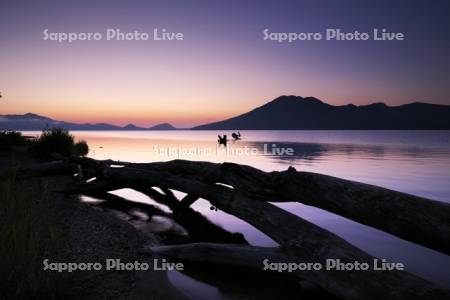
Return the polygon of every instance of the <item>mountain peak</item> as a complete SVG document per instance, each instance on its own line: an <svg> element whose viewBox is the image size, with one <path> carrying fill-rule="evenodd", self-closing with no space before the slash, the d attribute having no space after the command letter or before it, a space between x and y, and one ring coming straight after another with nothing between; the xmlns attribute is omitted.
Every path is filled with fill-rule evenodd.
<svg viewBox="0 0 450 300"><path fill-rule="evenodd" d="M31 113L30 113L31 112L24 114L24 117L42 117L38 115L37 114Z"/></svg>
<svg viewBox="0 0 450 300"><path fill-rule="evenodd" d="M381 102L374 102L376 103L372 103L368 105L366 105L366 107L379 108L386 108L388 107L385 103Z"/></svg>
<svg viewBox="0 0 450 300"><path fill-rule="evenodd" d="M122 128L126 129L138 129L138 127L131 123L129 124L128 124Z"/></svg>
<svg viewBox="0 0 450 300"><path fill-rule="evenodd" d="M49 120L49 118L47 117L42 116L37 114L28 112L29 113L23 114L25 115L21 116L27 119L42 119Z"/></svg>
<svg viewBox="0 0 450 300"><path fill-rule="evenodd" d="M269 102L268 104L271 103L286 103L290 102L295 103L293 102L299 103L297 102L310 103L319 103L323 104L323 100L322 102L320 99L313 97L306 97L291 95L282 95Z"/></svg>
<svg viewBox="0 0 450 300"><path fill-rule="evenodd" d="M450 129L450 106L430 104L411 104L399 106L389 106L384 103L377 103L356 106L351 104L338 106L325 103L314 97L305 97L284 95L248 112L226 120L194 127L194 129L207 130L305 130L313 129L330 130L345 130L400 129Z"/></svg>
<svg viewBox="0 0 450 300"><path fill-rule="evenodd" d="M173 130L177 128L173 127L170 123L160 123L162 124L158 124L153 126L148 129L152 130Z"/></svg>
<svg viewBox="0 0 450 300"><path fill-rule="evenodd" d="M295 100L302 100L303 98L304 97L293 95L282 95L272 100L271 102L278 101Z"/></svg>
<svg viewBox="0 0 450 300"><path fill-rule="evenodd" d="M19 121L17 120L30 121L53 121L53 120L47 117L32 113L27 113L25 114L16 114L0 115L1 116L10 120L14 120Z"/></svg>

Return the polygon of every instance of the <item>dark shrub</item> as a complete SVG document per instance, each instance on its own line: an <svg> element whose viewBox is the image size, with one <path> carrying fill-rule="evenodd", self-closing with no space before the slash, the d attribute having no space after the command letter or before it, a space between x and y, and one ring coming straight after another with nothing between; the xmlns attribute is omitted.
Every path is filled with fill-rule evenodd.
<svg viewBox="0 0 450 300"><path fill-rule="evenodd" d="M35 139L33 144L32 151L37 157L45 159L50 157L52 153L57 153L66 156L72 155L74 147L74 137L66 129L60 128L51 128L49 129L44 129L41 135Z"/></svg>
<svg viewBox="0 0 450 300"><path fill-rule="evenodd" d="M6 151L11 149L12 147L17 146L23 146L27 144L27 140L22 136L21 132L13 131L0 131L0 151Z"/></svg>
<svg viewBox="0 0 450 300"><path fill-rule="evenodd" d="M89 148L87 142L83 140L79 141L74 145L74 155L79 156L85 156L88 154L89 150Z"/></svg>

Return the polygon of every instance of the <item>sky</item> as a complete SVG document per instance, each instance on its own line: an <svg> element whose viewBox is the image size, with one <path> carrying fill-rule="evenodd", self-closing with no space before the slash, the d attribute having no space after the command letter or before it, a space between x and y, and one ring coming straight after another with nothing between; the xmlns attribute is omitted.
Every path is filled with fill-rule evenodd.
<svg viewBox="0 0 450 300"><path fill-rule="evenodd" d="M130 123L147 126L167 121L178 127L188 127L226 118L248 111L281 95L313 96L333 105L353 103L359 105L380 102L395 105L418 101L450 105L450 1L353 1L349 0L263 1L236 0L222 1L151 1L147 0L113 1L41 1L1 0L0 5L0 90L3 96L0 100L0 114L38 113L55 119L76 122L105 122L123 125ZM290 43L264 40L263 30L268 28L270 32L323 32L329 28L339 28L344 32L358 31L372 33L374 28L404 33L404 41L298 41ZM101 32L103 40L63 42L44 40L44 29L50 32ZM150 41L107 41L105 31L109 28L119 29L123 32L150 32ZM152 36L154 28L183 33L183 41L153 41Z"/></svg>

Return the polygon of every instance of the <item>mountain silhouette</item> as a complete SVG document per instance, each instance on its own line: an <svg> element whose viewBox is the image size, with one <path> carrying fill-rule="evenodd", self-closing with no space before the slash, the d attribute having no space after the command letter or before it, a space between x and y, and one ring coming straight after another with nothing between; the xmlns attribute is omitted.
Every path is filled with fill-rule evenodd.
<svg viewBox="0 0 450 300"><path fill-rule="evenodd" d="M378 130L437 129L450 129L450 106L417 102L398 106L388 106L383 103L376 103L358 106L352 104L336 106L325 103L315 97L281 96L264 105L238 116L218 122L198 126L191 129L198 130L306 130L310 129L319 130Z"/></svg>
<svg viewBox="0 0 450 300"><path fill-rule="evenodd" d="M305 130L311 129L330 130L389 130L394 129L398 130L419 129L450 129L450 106L416 102L398 106L388 106L383 103L377 103L357 106L352 104L336 106L325 103L315 97L281 96L263 105L238 116L218 122L197 126L191 129L198 130ZM0 115L0 130L40 130L50 127L60 127L70 130L178 130L169 123L163 123L148 128L140 127L130 124L123 127L105 123L87 123L81 124L55 120L32 113L20 115Z"/></svg>
<svg viewBox="0 0 450 300"><path fill-rule="evenodd" d="M171 124L167 123L161 123L163 124L158 124L149 128L149 130L175 130L178 128L173 127Z"/></svg>
<svg viewBox="0 0 450 300"><path fill-rule="evenodd" d="M139 127L132 124L129 124L123 127L105 123L96 123L92 124L88 123L81 124L55 120L47 117L31 113L27 113L22 115L0 115L0 130L41 130L52 127L61 127L70 130L170 130L177 129L167 123L161 124L148 128Z"/></svg>

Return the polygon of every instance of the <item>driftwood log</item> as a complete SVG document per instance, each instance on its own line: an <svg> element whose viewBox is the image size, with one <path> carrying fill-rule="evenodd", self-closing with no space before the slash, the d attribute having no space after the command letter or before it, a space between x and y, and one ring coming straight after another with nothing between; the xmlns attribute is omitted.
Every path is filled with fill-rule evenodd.
<svg viewBox="0 0 450 300"><path fill-rule="evenodd" d="M167 194L163 194L153 189L146 190L148 196L160 203L168 206L172 211L172 213L167 213L150 204L131 201L111 193L105 192L83 192L83 195L94 197L98 199L106 200L105 203L96 204L96 206L127 212L131 209L138 209L144 212L150 217L156 215L170 217L177 223L184 227L189 233L189 241L201 241L215 243L249 244L241 233L232 233L213 223L200 213L188 207L182 206L172 193L166 190Z"/></svg>
<svg viewBox="0 0 450 300"><path fill-rule="evenodd" d="M216 253L204 259L213 263L233 264L218 253L223 250L233 256L253 254L257 257L269 256L275 260L290 262L318 262L324 265L327 259L340 259L343 263L364 262L372 265L375 258L328 231L317 226L270 203L276 201L296 201L315 206L385 231L414 242L448 254L450 242L450 206L447 204L364 184L313 173L299 172L292 168L284 172L267 173L251 167L227 163L221 164L175 160L168 162L142 164L108 161L97 161L90 159L71 158L65 162L73 167L83 166L86 174L95 174L97 180L68 187L65 192L84 194L105 192L127 187L156 198L153 187L161 188L167 196L174 189L188 194L183 200L169 199L167 203L176 211L184 209L200 198L208 200L216 207L249 223L279 243L280 247L272 249L262 249L249 246L214 246ZM300 279L312 282L333 295L346 299L448 299L449 293L416 276L403 271L375 271L371 269L365 271L338 271L294 272ZM161 254L194 261L200 257L197 253L212 250L211 245L199 244L153 249ZM110 165L121 165L120 169ZM67 168L61 168L61 172L66 172ZM42 168L43 175L48 173ZM36 175L36 167L32 173Z"/></svg>
<svg viewBox="0 0 450 300"><path fill-rule="evenodd" d="M401 238L450 255L450 204L403 193L376 186L310 172L298 172L293 167L283 172L273 172L267 173L253 167L231 163L218 164L207 162L197 162L181 160L153 163L132 163L105 161L109 163L121 164L128 167L148 170L165 172L203 182L228 184L243 195L256 199L273 202L290 202L295 201L320 208L358 222L381 230Z"/></svg>
<svg viewBox="0 0 450 300"><path fill-rule="evenodd" d="M210 201L214 206L247 222L266 234L279 244L283 252L293 257L294 261L319 262L325 265L326 259L339 259L345 263L357 261L373 264L374 258L332 233L267 202L252 199L238 193L230 188L217 185L210 185L200 182L165 173L125 167L123 168L112 168L107 171L105 177L129 185L133 182L134 187L140 190L153 186L169 188L194 194ZM446 293L440 291L431 284L417 277L405 272L393 271L384 272L369 270L362 272L348 272L336 271L310 272L311 280L327 291L345 299L377 299L381 297L385 299L422 299L428 297L435 299L446 297Z"/></svg>

